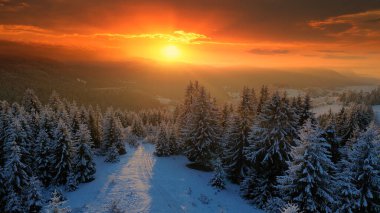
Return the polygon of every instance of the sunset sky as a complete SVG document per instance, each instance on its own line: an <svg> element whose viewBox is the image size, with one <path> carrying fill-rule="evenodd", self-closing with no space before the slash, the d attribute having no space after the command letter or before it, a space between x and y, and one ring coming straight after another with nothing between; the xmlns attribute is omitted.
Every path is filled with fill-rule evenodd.
<svg viewBox="0 0 380 213"><path fill-rule="evenodd" d="M139 0L122 1L86 0L71 1L59 0L32 0L28 1L10 0L0 0L0 52L8 54L30 54L64 60L82 60L121 61L135 59L157 60L166 63L174 61L195 64L218 66L275 67L273 68L290 67L319 67L365 74L378 74L380 65L380 0L243 0L239 1L213 0L208 1L188 0L147 1Z"/></svg>

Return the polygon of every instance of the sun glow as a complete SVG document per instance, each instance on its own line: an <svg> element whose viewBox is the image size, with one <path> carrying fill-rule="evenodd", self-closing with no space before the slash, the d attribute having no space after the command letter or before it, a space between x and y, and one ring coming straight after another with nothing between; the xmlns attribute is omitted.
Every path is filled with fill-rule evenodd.
<svg viewBox="0 0 380 213"><path fill-rule="evenodd" d="M173 45L169 45L165 47L162 50L162 52L163 56L167 59L173 60L179 58L179 57L181 54L181 53L178 47Z"/></svg>

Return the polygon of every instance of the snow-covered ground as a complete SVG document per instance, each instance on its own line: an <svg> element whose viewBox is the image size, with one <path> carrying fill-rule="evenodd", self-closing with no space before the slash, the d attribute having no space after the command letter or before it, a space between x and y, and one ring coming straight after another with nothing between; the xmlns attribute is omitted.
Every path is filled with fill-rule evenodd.
<svg viewBox="0 0 380 213"><path fill-rule="evenodd" d="M316 116L317 116L328 113L330 109L333 113L337 113L341 110L342 106L341 104L331 104L329 105L323 105L316 107L312 108L312 112L314 112Z"/></svg>
<svg viewBox="0 0 380 213"><path fill-rule="evenodd" d="M380 105L376 105L372 107L374 112L375 118L375 123L379 125L380 125Z"/></svg>
<svg viewBox="0 0 380 213"><path fill-rule="evenodd" d="M160 158L153 155L154 147L150 144L143 144L137 148L130 148L127 155L122 156L119 163L113 164L103 162L103 158L99 157L96 159L97 167L96 179L92 183L81 184L77 191L65 193L68 200L67 204L72 208L73 212L107 212L113 203L125 212L160 212L164 213L191 212L233 212L246 213L263 212L256 209L240 197L238 193L240 188L236 185L228 184L227 189L219 192L207 184L213 173L202 172L190 169L185 166L189 161L183 156L162 157Z"/></svg>

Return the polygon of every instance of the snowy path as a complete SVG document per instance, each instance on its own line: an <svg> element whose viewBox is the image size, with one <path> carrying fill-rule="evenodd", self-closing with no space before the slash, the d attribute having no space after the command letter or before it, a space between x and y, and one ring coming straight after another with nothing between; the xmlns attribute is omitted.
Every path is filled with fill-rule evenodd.
<svg viewBox="0 0 380 213"><path fill-rule="evenodd" d="M128 155L122 156L120 162L115 164L105 163L101 157L97 158L97 169L96 178L93 182L85 184L81 184L78 190L74 192L67 193L68 203L74 212L84 212L89 213L108 212L112 203L115 203L122 212L135 213L143 213L147 212L160 213L203 212L237 212L241 213L250 212L260 212L238 196L238 185L228 184L227 189L219 192L207 185L213 173L208 173L192 170L185 166L188 162L186 158L182 156L165 157L159 158L153 155L154 147L149 144L142 144L138 148L128 149Z"/></svg>
<svg viewBox="0 0 380 213"><path fill-rule="evenodd" d="M116 202L119 209L128 209L128 212L149 212L151 197L149 196L150 182L154 161L152 153L145 151L143 146L139 146L127 163L121 169L120 173L110 176L109 183L105 185L99 194L93 202L87 205L85 212L103 212L109 209L110 203Z"/></svg>

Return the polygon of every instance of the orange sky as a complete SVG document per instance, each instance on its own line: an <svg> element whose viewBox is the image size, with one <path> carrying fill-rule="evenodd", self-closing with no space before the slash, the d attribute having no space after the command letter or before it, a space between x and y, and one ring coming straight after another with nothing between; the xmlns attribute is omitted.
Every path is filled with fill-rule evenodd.
<svg viewBox="0 0 380 213"><path fill-rule="evenodd" d="M279 0L205 1L179 1L169 0L162 3L155 1L126 1L116 0L112 1L90 0L71 1L57 0L33 0L29 1L9 0L0 0L0 49L3 54L33 54L38 56L64 60L106 60L119 61L142 58L168 62L162 54L162 48L168 45L176 45L181 52L180 56L174 60L187 63L222 66L271 67L277 68L288 67L306 68L317 67L346 71L352 71L364 74L378 74L380 65L380 2L368 0L347 0L344 4L339 0L312 0L308 1L296 0L283 1Z"/></svg>

